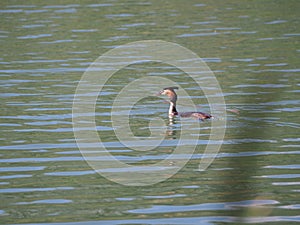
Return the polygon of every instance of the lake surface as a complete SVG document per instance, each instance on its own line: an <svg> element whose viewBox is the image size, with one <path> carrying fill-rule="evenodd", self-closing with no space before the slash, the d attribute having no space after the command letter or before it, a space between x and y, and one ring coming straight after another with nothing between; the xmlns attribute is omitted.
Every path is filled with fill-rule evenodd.
<svg viewBox="0 0 300 225"><path fill-rule="evenodd" d="M1 96L0 197L0 224L54 224L58 225L113 224L291 224L300 222L300 149L300 97L300 70L299 66L300 42L300 2L296 0L284 1L179 1L126 1L105 0L98 3L90 1L5 1L0 3L1 26L0 33L1 48L0 75ZM200 122L201 132L190 128L190 137L199 136L199 142L193 155L186 165L173 176L162 182L146 186L125 186L106 179L89 166L79 150L73 133L72 110L74 95L82 75L99 56L120 45L143 40L162 40L176 43L194 52L206 62L216 77L222 89L227 108L234 111L215 119L226 120L226 132L223 144L213 163L204 171L197 170L209 136L211 121ZM166 158L174 149L181 134L180 129L184 122L189 126L199 121L177 119L169 125L152 127L168 142L155 150L137 152L119 143L114 134L111 116L112 102L125 85L142 76L154 77L161 76L172 79L187 91L191 99L204 111L210 111L206 98L191 79L186 79L183 71L162 63L146 62L128 66L119 71L106 83L95 109L97 130L108 151L120 161L139 166L150 165ZM145 138L145 147L151 147L149 126L151 118L159 117L168 125L167 106L162 98L153 95L135 104L131 120L133 134ZM178 110L189 108L183 95L178 104Z"/></svg>

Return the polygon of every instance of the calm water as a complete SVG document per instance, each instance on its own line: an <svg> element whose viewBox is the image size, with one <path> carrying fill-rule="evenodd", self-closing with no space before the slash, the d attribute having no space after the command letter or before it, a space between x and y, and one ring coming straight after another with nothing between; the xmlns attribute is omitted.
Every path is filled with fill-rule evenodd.
<svg viewBox="0 0 300 225"><path fill-rule="evenodd" d="M290 224L299 222L300 201L300 138L299 134L300 122L300 73L299 62L300 46L299 1L194 1L120 1L109 0L98 3L90 1L48 1L4 1L0 3L1 23L0 35L1 47L0 84L1 88L0 185L0 218L1 224L152 224ZM76 87L83 73L97 57L116 46L145 39L158 39L177 43L193 51L205 60L216 76L222 88L228 109L239 109L240 114L229 113L227 119L227 129L224 143L216 159L205 172L196 171L208 137L210 121L203 123L200 142L192 159L173 177L161 183L143 187L123 186L112 182L99 175L85 162L76 145L72 127L72 103ZM143 63L130 66L116 74L103 91L106 101L98 102L96 110L97 124L104 142L111 145L108 150L117 157L141 165L157 162L172 152L172 145L163 147L157 151L142 152L138 154L114 143L110 113L111 101L122 87L137 75L161 75L173 78L187 89L189 93L205 110L209 110L207 103L201 92L193 89L195 84L182 78L182 72L163 64ZM167 122L166 112L168 106L158 99L153 97L137 104L132 129L136 135L149 135L148 118L160 116ZM178 139L177 123L168 138ZM189 107L183 103L179 108ZM196 132L191 130L191 137Z"/></svg>

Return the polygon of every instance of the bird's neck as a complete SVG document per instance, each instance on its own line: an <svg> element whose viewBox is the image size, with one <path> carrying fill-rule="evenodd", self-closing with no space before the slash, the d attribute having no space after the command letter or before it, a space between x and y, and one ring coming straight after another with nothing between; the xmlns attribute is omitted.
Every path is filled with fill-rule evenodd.
<svg viewBox="0 0 300 225"><path fill-rule="evenodd" d="M177 96L175 92L170 92L169 96L168 94L170 102L174 103L176 107L177 97Z"/></svg>
<svg viewBox="0 0 300 225"><path fill-rule="evenodd" d="M170 101L169 112L169 116L173 116L178 115L178 113L176 107L176 102Z"/></svg>

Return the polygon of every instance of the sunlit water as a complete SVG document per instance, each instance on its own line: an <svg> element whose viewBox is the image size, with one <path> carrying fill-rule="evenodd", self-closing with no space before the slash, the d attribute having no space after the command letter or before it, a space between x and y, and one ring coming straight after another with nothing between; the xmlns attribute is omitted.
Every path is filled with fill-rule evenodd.
<svg viewBox="0 0 300 225"><path fill-rule="evenodd" d="M108 1L97 3L82 1L75 4L56 1L47 2L33 1L28 2L14 1L1 4L1 28L0 33L1 49L0 76L1 96L0 199L0 224L129 224L230 224L257 223L292 224L300 221L299 212L300 173L299 154L300 141L299 132L300 125L299 72L299 1L222 1L217 3L210 1L151 1ZM227 119L226 136L222 148L214 161L206 171L196 171L208 138L210 122L202 122L199 142L194 155L184 168L171 178L161 183L144 187L123 186L107 180L92 169L82 157L74 139L72 123L72 103L76 87L83 73L97 57L118 45L145 39L156 39L174 42L190 49L204 59L217 77L222 88L228 109L239 110L239 114L229 112L227 117L217 119ZM162 64L145 63L131 66L119 72L103 91L103 101L97 102L96 115L97 128L110 153L124 162L140 165L149 164L162 160L171 153L179 134L180 119L167 128L161 126L161 135L167 137L167 142L156 151L136 152L124 147L113 136L110 113L111 101L122 87L137 76L153 76L162 75L173 79L186 88L201 110L209 111L208 105L200 90L195 89L193 82L183 79L183 72ZM151 118L161 117L168 124L167 111L169 106L160 99L154 96L133 108L132 130L135 135L149 136L149 122ZM182 110L189 107L182 101L177 107ZM199 133L191 129L191 138ZM195 123L195 120L185 120L184 123Z"/></svg>

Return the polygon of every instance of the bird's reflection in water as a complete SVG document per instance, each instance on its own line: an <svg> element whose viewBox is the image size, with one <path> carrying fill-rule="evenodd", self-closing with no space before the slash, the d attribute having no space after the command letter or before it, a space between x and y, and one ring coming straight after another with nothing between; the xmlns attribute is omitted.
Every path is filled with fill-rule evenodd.
<svg viewBox="0 0 300 225"><path fill-rule="evenodd" d="M168 124L167 129L165 133L166 138L170 140L173 139L177 139L178 126L177 125L176 120L173 116L169 116L168 120Z"/></svg>

